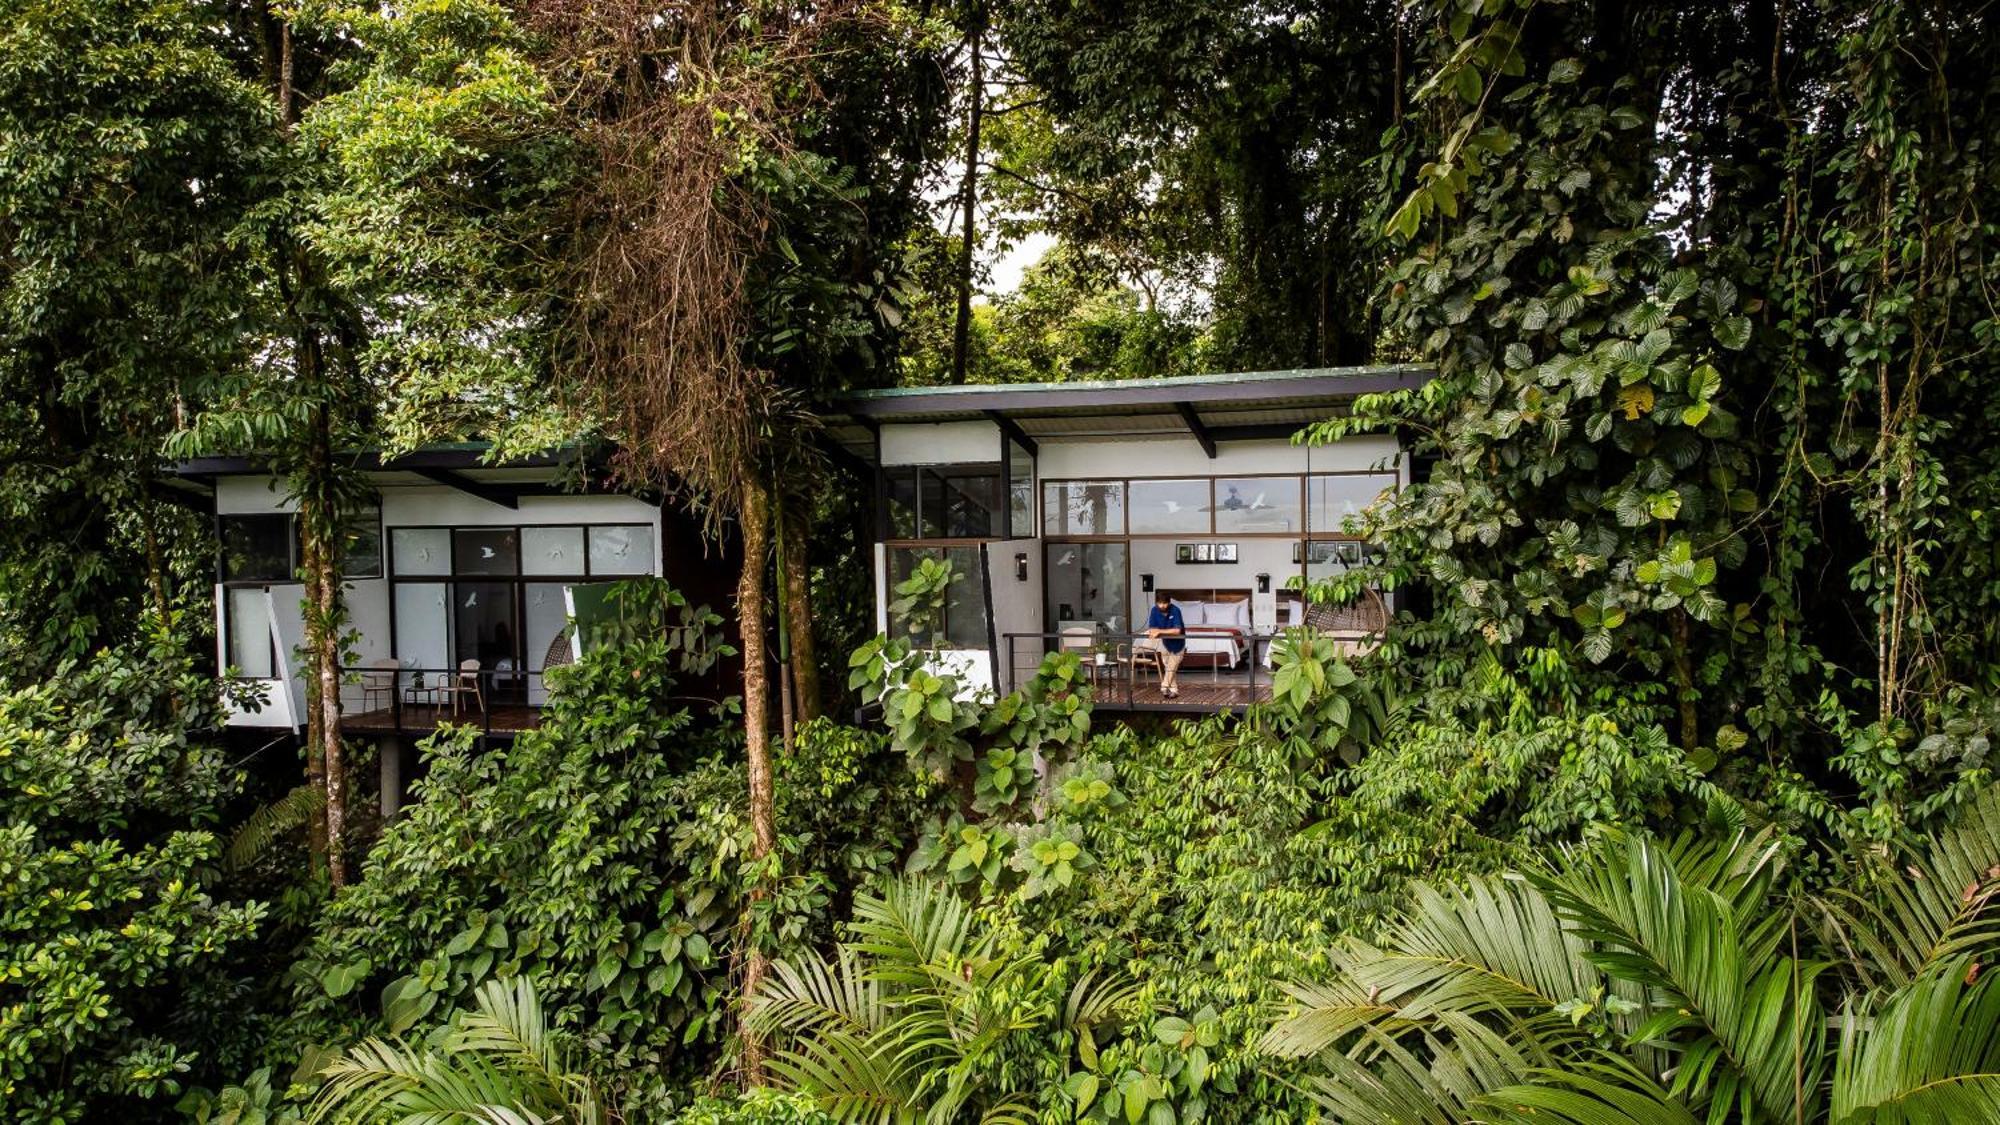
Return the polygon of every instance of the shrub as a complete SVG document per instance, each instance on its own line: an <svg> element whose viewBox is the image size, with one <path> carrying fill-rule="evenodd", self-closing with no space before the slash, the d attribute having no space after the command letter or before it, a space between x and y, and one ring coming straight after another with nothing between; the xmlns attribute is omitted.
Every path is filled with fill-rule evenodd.
<svg viewBox="0 0 2000 1125"><path fill-rule="evenodd" d="M213 1062L242 1048L229 1017L228 956L258 929L265 907L219 901L212 879L221 847L213 829L242 782L209 738L223 716L216 681L196 671L170 630L157 627L138 650L100 653L86 663L67 662L47 681L0 697L0 1107L7 1118L51 1122L107 1119L176 1093L198 1060Z"/></svg>

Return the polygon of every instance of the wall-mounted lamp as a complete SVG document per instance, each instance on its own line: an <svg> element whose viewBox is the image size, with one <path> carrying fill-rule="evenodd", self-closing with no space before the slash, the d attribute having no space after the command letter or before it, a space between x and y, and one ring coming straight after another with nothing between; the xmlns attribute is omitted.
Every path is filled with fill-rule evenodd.
<svg viewBox="0 0 2000 1125"><path fill-rule="evenodd" d="M1142 592L1146 592L1151 593L1154 589L1154 575L1150 573L1142 573L1141 578Z"/></svg>
<svg viewBox="0 0 2000 1125"><path fill-rule="evenodd" d="M1029 579L1028 556L1025 552L1016 554L1014 559L1017 581L1025 582Z"/></svg>
<svg viewBox="0 0 2000 1125"><path fill-rule="evenodd" d="M1259 573L1257 576L1257 589L1259 593L1269 593L1271 589L1271 577L1269 573Z"/></svg>

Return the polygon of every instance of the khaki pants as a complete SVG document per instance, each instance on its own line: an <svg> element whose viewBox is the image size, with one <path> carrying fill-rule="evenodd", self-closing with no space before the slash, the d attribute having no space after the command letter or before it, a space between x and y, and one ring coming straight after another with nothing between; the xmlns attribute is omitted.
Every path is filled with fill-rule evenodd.
<svg viewBox="0 0 2000 1125"><path fill-rule="evenodd" d="M1185 650L1175 651L1156 641L1155 643L1162 665L1162 688L1176 686L1177 673L1185 655Z"/></svg>

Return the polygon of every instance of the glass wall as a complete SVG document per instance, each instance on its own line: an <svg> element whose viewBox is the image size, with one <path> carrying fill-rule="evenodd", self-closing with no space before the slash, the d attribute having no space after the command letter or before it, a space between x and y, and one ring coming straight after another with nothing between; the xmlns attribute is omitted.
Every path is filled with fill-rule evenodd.
<svg viewBox="0 0 2000 1125"><path fill-rule="evenodd" d="M1347 522L1386 493L1393 494L1399 485L1395 473L1316 474L1307 478L1309 529L1315 534L1340 534L1345 532Z"/></svg>
<svg viewBox="0 0 2000 1125"><path fill-rule="evenodd" d="M268 589L260 586L226 587L224 613L226 623L226 662L239 676L254 679L273 679L277 676L270 618L270 595Z"/></svg>
<svg viewBox="0 0 2000 1125"><path fill-rule="evenodd" d="M1035 465L1033 456L1024 448L1010 439L1007 443L1008 459L1008 537L1032 537L1035 533L1034 509L1035 493Z"/></svg>
<svg viewBox="0 0 2000 1125"><path fill-rule="evenodd" d="M1110 633L1130 632L1130 624L1126 617L1129 549L1125 542L1091 542L1087 543L1049 543L1044 546L1046 565L1046 619L1054 632L1083 623L1095 623Z"/></svg>
<svg viewBox="0 0 2000 1125"><path fill-rule="evenodd" d="M276 679L279 668L272 637L270 585L295 585L301 556L296 517L287 513L226 514L218 517L219 577L223 585L222 616L224 661L243 678ZM352 516L341 531L343 577L351 579L380 578L382 563L382 544L378 513L370 509Z"/></svg>
<svg viewBox="0 0 2000 1125"><path fill-rule="evenodd" d="M1101 535L1121 535L1125 533L1126 487L1124 481L1070 481L1043 485L1043 533L1052 536Z"/></svg>
<svg viewBox="0 0 2000 1125"><path fill-rule="evenodd" d="M568 624L564 588L583 581L654 574L655 533L649 525L571 525L392 529L390 534L396 655L406 669L426 669L426 678L477 660L491 698L502 700L539 699L524 673L543 670L549 650Z"/></svg>
<svg viewBox="0 0 2000 1125"><path fill-rule="evenodd" d="M889 539L914 539L983 538L1004 535L1003 480L1002 468L998 463L888 467L883 470L888 503Z"/></svg>
<svg viewBox="0 0 2000 1125"><path fill-rule="evenodd" d="M887 548L889 592L888 625L892 637L909 637L917 646L985 650L991 645L980 547L969 546L894 546ZM911 611L898 609L903 598L896 589L911 576L923 558L939 558L951 565L954 576L938 619L915 636L909 631Z"/></svg>
<svg viewBox="0 0 2000 1125"><path fill-rule="evenodd" d="M1207 477L1175 480L1134 480L1129 485L1130 506L1129 531L1133 534L1182 533L1207 533L1210 526L1212 504L1211 481Z"/></svg>
<svg viewBox="0 0 2000 1125"><path fill-rule="evenodd" d="M1295 477L1221 478L1215 482L1216 501L1216 534L1301 534L1305 528L1300 479Z"/></svg>

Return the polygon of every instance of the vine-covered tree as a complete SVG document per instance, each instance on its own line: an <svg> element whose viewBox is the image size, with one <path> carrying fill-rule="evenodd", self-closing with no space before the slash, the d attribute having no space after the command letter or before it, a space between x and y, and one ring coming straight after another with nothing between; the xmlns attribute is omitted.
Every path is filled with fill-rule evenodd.
<svg viewBox="0 0 2000 1125"><path fill-rule="evenodd" d="M1991 692L2000 649L1990 525L1995 476L1983 433L2000 407L1991 270L1996 43L1987 8L1832 1L1784 8L1632 3L1424 5L1426 78L1387 156L1410 173L1387 229L1397 255L1383 312L1396 342L1437 367L1437 382L1384 408L1436 462L1428 482L1375 521L1396 573L1432 588L1436 614L1410 631L1411 651L1464 651L1464 642L1548 655L1580 680L1642 704L1636 685L1663 684L1666 716L1684 749L1737 790L1808 816L1824 811L1802 781L1856 788L1870 800L1870 829L1888 834L1954 796L1925 778L1977 784L1983 762L1943 732L1973 693Z"/></svg>

